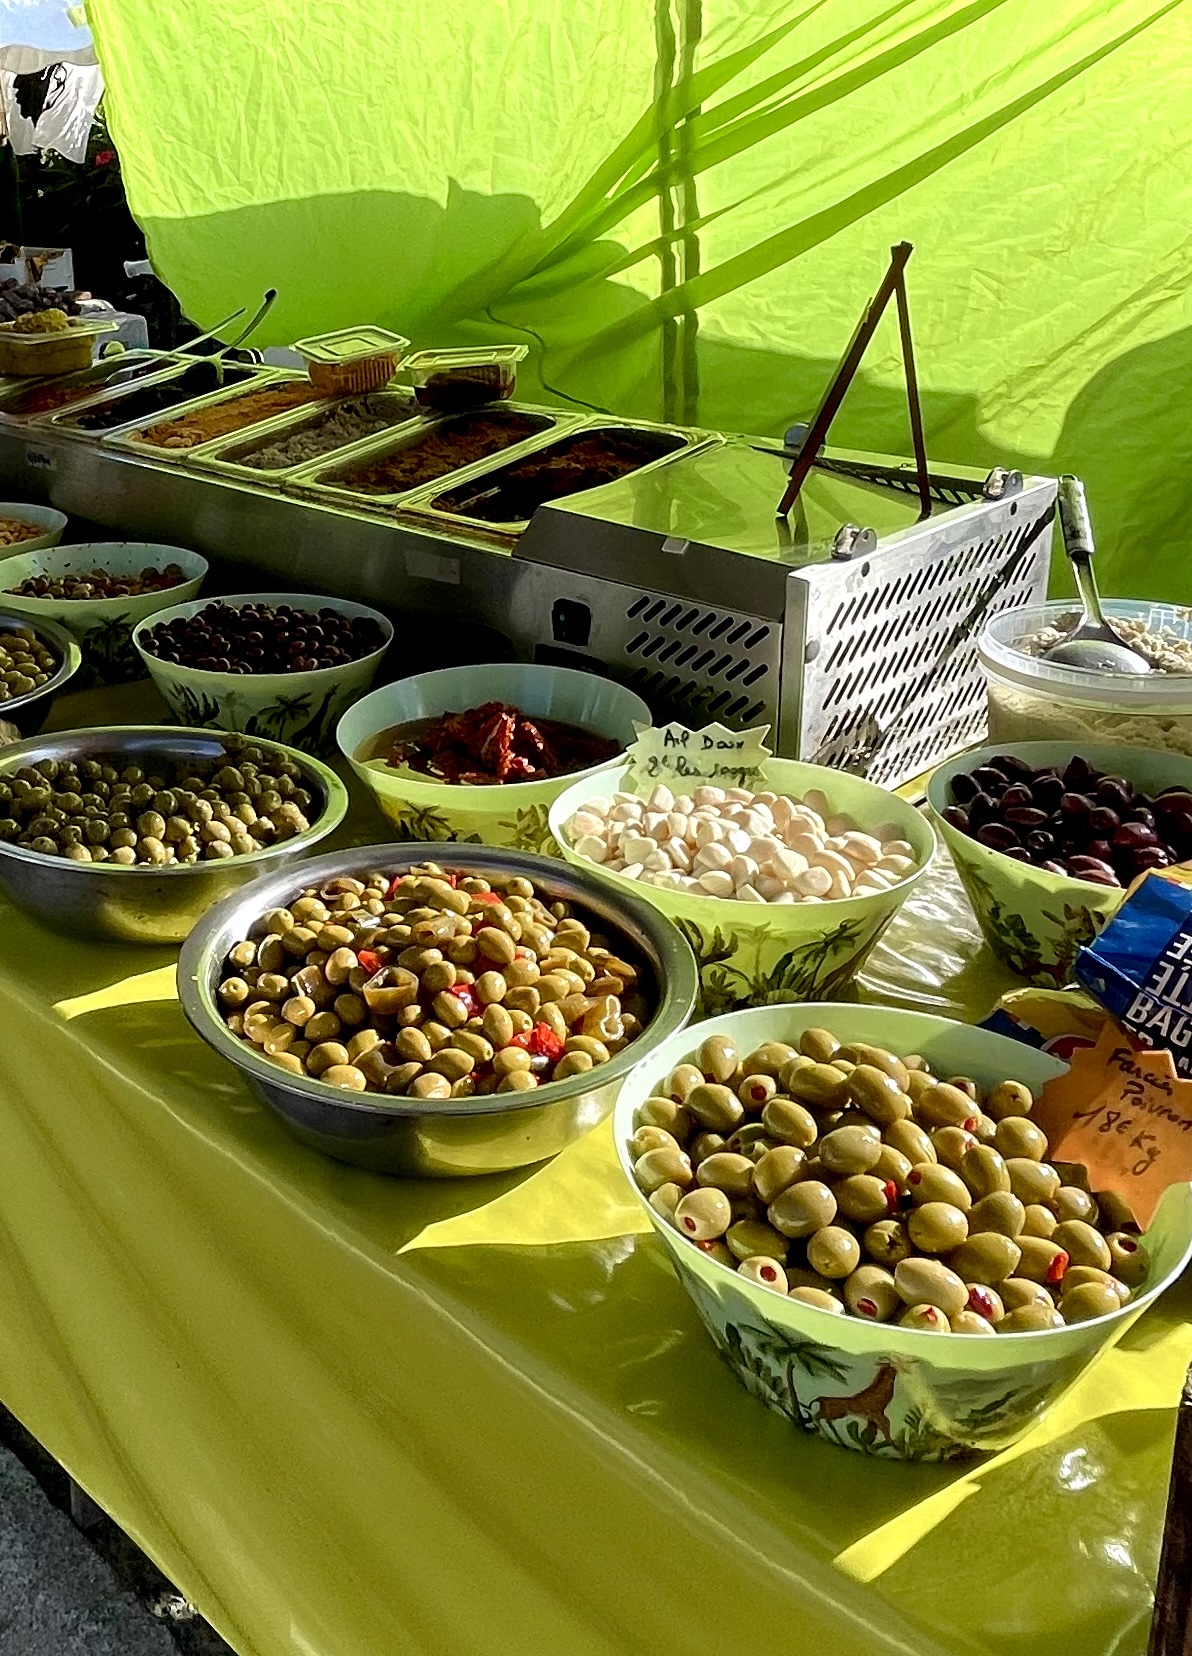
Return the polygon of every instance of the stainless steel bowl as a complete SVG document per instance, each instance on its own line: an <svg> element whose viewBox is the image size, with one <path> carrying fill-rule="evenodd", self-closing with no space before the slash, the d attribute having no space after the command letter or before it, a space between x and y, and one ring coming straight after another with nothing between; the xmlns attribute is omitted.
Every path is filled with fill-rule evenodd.
<svg viewBox="0 0 1192 1656"><path fill-rule="evenodd" d="M238 1068L299 1139L334 1158L378 1171L420 1177L481 1175L527 1166L553 1156L608 1115L627 1073L690 1020L699 986L693 953L674 924L646 902L612 891L605 882L553 859L497 848L418 843L357 848L322 857L258 883L220 904L190 935L180 957L178 979L182 1010L201 1037ZM286 1072L228 1029L215 997L226 955L268 909L286 905L304 887L344 875L399 874L433 859L445 866L489 879L519 875L531 879L541 895L567 902L647 965L645 988L655 1012L643 1032L605 1066L527 1093L438 1101L354 1093Z"/></svg>
<svg viewBox="0 0 1192 1656"><path fill-rule="evenodd" d="M82 863L0 842L0 889L16 905L54 929L70 935L125 943L178 944L211 907L246 883L274 873L306 856L338 826L347 811L348 795L343 783L326 765L283 745L254 737L249 740L267 752L287 756L301 766L305 785L319 803L309 830L264 850L214 862L158 867ZM214 759L225 751L223 733L165 726L122 726L37 737L0 749L0 778L40 759L75 759L113 754L141 763L154 759Z"/></svg>
<svg viewBox="0 0 1192 1656"><path fill-rule="evenodd" d="M54 700L78 671L82 658L80 646L66 629L54 622L32 618L26 614L0 609L0 635L26 629L31 631L60 657L59 668L45 685L26 694L0 703L0 727L7 724L12 725L20 736L32 736L42 729ZM0 743L5 734L0 728Z"/></svg>

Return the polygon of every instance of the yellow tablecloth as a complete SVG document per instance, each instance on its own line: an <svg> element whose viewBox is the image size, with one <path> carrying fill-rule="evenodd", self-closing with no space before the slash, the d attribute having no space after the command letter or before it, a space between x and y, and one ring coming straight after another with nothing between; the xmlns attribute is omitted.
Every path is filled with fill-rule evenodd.
<svg viewBox="0 0 1192 1656"><path fill-rule="evenodd" d="M187 1028L173 996L172 953L71 943L0 907L0 1396L245 1656L610 1656L832 1651L833 1656L1140 1656L1144 1652L1180 1377L1192 1353L1189 1286L1170 1294L1020 1449L967 1470L880 1463L805 1438L750 1398L721 1364L621 1183L606 1126L539 1171L460 1184L404 1183L338 1165L297 1144ZM957 885L941 870L888 937L866 976L867 993L982 1016L1004 986L979 944ZM62 703L56 723L99 721L146 702L138 696ZM351 822L353 838L386 837L364 804Z"/></svg>

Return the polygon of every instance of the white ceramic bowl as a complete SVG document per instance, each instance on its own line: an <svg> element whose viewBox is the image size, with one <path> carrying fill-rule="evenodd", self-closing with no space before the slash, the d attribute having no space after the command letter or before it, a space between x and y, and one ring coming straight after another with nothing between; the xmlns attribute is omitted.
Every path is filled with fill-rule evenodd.
<svg viewBox="0 0 1192 1656"><path fill-rule="evenodd" d="M0 518L16 519L40 526L40 534L10 546L0 546L0 563L10 558L48 547L56 546L60 541L68 522L67 515L50 507L26 503L0 502Z"/></svg>
<svg viewBox="0 0 1192 1656"><path fill-rule="evenodd" d="M60 545L6 559L0 565L0 605L8 610L57 621L79 641L84 659L77 688L120 683L143 676L142 662L132 643L132 630L141 619L195 598L209 569L205 558L188 550L158 543L116 542ZM151 566L161 569L172 563L181 566L186 579L174 587L137 596L77 600L18 596L9 590L32 578L84 574L99 568L113 575L134 575Z"/></svg>
<svg viewBox="0 0 1192 1656"><path fill-rule="evenodd" d="M337 732L338 744L385 814L406 839L483 843L553 855L560 854L548 821L551 804L568 788L598 774L608 762L550 780L485 786L448 783L389 766L384 759L360 759L378 735L400 724L449 712L462 712L495 700L514 706L530 717L550 718L572 724L617 742L622 750L635 739L634 724L651 724L649 707L633 692L612 680L580 671L548 665L490 664L442 669L385 685L360 701L343 718Z"/></svg>
<svg viewBox="0 0 1192 1656"><path fill-rule="evenodd" d="M636 1183L628 1147L639 1107L710 1034L728 1034L746 1054L767 1039L796 1044L805 1028L827 1027L843 1041L862 1040L901 1054L919 1052L939 1074L967 1074L983 1084L1017 1078L1035 1090L1067 1069L1063 1063L1021 1042L935 1016L862 1005L820 1004L758 1008L694 1024L669 1039L629 1074L614 1110L614 1135L621 1168L720 1352L748 1390L797 1426L842 1446L893 1459L941 1460L1004 1447L1024 1435L1102 1351L1112 1345L1192 1260L1192 1184L1169 1188L1146 1239L1153 1263L1149 1281L1129 1304L1111 1315L1053 1330L995 1336L931 1333L824 1311L751 1283L695 1246L652 1209Z"/></svg>
<svg viewBox="0 0 1192 1656"><path fill-rule="evenodd" d="M217 601L232 607L261 603L310 611L331 608L346 616L372 618L383 628L385 644L354 662L306 672L243 675L208 671L164 661L144 648L143 636L149 627L191 617L216 600L204 599L159 611L135 627L132 640L157 688L180 722L188 726L240 731L296 747L300 751L322 754L334 751L335 725L348 707L367 691L393 636L393 626L384 615L368 606L312 594L262 593L223 597Z"/></svg>

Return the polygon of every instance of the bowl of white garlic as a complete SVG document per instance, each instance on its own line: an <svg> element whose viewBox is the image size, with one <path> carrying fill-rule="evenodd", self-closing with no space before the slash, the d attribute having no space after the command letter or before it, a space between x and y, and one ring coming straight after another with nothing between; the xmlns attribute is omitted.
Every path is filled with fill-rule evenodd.
<svg viewBox="0 0 1192 1656"><path fill-rule="evenodd" d="M697 954L704 1016L749 1005L831 998L854 976L931 862L936 843L932 827L914 806L874 784L839 771L788 760L768 759L753 788L690 784L686 794L653 784L631 789L626 766L609 767L572 785L551 805L550 826L562 856L656 905L677 924Z"/></svg>

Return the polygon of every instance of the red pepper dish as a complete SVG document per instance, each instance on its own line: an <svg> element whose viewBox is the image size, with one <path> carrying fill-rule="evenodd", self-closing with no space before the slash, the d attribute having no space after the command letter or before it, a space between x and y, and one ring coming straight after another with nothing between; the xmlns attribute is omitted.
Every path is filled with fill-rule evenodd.
<svg viewBox="0 0 1192 1656"><path fill-rule="evenodd" d="M548 780L603 764L620 752L620 744L576 726L550 719L531 719L513 706L495 701L473 709L399 726L390 735L391 747L388 762L391 766L407 768L452 784L487 785Z"/></svg>

